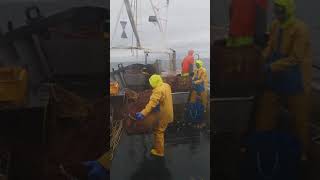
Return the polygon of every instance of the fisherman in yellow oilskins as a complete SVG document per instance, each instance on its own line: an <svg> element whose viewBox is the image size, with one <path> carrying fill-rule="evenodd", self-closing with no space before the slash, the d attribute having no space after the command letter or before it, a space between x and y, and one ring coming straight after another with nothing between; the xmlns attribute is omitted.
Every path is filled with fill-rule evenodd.
<svg viewBox="0 0 320 180"><path fill-rule="evenodd" d="M139 120L143 120L146 116L151 115L157 116L158 121L155 126L153 131L154 139L154 144L152 149L151 154L157 157L164 157L164 134L167 127L169 123L173 122L173 104L171 92L171 88L169 84L163 82L161 76L154 74L149 79L150 84L153 89L152 94L148 103L144 109L140 112L136 113L135 119Z"/></svg>
<svg viewBox="0 0 320 180"><path fill-rule="evenodd" d="M195 124L196 129L197 128L202 128L205 126L204 119L204 113L206 112L208 103L208 91L208 78L206 69L203 66L203 62L200 60L196 60L196 67L197 67L192 78L192 87L190 97L190 101L187 105L185 115L190 124Z"/></svg>
<svg viewBox="0 0 320 180"><path fill-rule="evenodd" d="M195 65L196 63L196 70L194 71L194 75L192 79L192 88L193 88L191 92L190 101L191 104L196 102L198 98L199 99L200 99L202 106L203 104L203 108L204 112L206 112L208 103L208 91L207 93L208 87L208 81L207 72L205 68L203 66L203 61L199 60L196 60ZM200 128L204 125L203 123L200 125L197 126Z"/></svg>
<svg viewBox="0 0 320 180"><path fill-rule="evenodd" d="M302 161L307 159L309 139L308 123L310 90L311 90L311 70L312 66L311 57L310 41L308 29L304 23L296 19L294 15L295 5L294 0L273 0L275 19L272 24L270 34L270 38L267 46L263 53L264 58L266 59L265 70L266 74L265 91L258 104L256 128L259 131L268 131L273 129L276 124L276 116L280 109L281 102L285 102L288 106L288 111L295 120L296 134L302 144Z"/></svg>

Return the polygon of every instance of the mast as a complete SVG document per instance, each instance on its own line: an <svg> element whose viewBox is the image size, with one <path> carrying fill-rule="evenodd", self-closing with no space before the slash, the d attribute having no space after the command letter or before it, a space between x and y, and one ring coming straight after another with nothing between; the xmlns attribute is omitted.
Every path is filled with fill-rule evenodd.
<svg viewBox="0 0 320 180"><path fill-rule="evenodd" d="M139 7L141 8L141 4L138 4L138 0L123 0L123 3L120 10L118 17L118 21L119 21L123 6L126 6L126 11L128 15L129 21L130 21L133 33L131 44L131 46L123 47L124 46L118 47L112 47L112 49L126 49L131 50L132 55L136 50L136 54L138 57L138 50L143 50L144 52L145 63L148 63L148 57L151 52L156 52L157 50L152 50L142 46L141 44L137 26L139 25L138 20L139 12L141 11L138 11ZM169 60L172 61L172 69L175 69L175 61L174 63L175 56L175 52L171 49L167 49L166 46L166 36L167 30L168 14L169 0L161 0L162 3L164 2L166 4L164 5L160 3L158 4L154 4L153 0L149 0L149 2L153 11L153 13L156 19L155 24L157 25L160 32L160 36L162 37L161 41L163 41L163 45L166 50L158 50L158 53L165 53L170 55L172 53L172 57L169 57ZM164 7L167 10L164 12L165 20L160 17L162 12L158 11ZM133 37L137 38L135 43L134 43ZM113 31L116 31L117 27L117 23L115 30ZM166 21L163 23L162 25L162 21ZM152 23L153 21L148 20ZM129 42L130 44L130 39Z"/></svg>
<svg viewBox="0 0 320 180"><path fill-rule="evenodd" d="M135 20L136 24L136 27L138 27L138 2L139 1L135 0L135 9L136 13L135 11L136 15L136 22ZM136 55L138 58L138 50L136 50ZM136 41L136 46L138 46L137 42Z"/></svg>
<svg viewBox="0 0 320 180"><path fill-rule="evenodd" d="M124 4L125 3L128 15L133 31L136 38L137 43L137 47L140 48L141 48L140 40L139 37L136 26L134 19L134 18L130 5L129 0L124 0Z"/></svg>

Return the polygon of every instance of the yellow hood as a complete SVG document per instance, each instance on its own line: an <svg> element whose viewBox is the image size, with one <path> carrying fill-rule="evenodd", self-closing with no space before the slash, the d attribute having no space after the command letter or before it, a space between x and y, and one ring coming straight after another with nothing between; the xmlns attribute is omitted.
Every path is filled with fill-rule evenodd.
<svg viewBox="0 0 320 180"><path fill-rule="evenodd" d="M163 83L162 79L160 75L153 75L149 78L149 82L152 88L155 88L159 86Z"/></svg>
<svg viewBox="0 0 320 180"><path fill-rule="evenodd" d="M287 15L289 18L293 17L295 12L295 4L294 0L273 0L274 3L285 8Z"/></svg>
<svg viewBox="0 0 320 180"><path fill-rule="evenodd" d="M203 62L200 60L196 60L196 65L199 65L199 68L203 67Z"/></svg>

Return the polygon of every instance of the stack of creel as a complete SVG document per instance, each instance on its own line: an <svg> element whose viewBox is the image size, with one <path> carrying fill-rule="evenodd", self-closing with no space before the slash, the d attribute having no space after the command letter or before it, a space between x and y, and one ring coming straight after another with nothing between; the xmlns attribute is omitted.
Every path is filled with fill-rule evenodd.
<svg viewBox="0 0 320 180"><path fill-rule="evenodd" d="M190 91L192 83L192 81L191 77L173 76L165 76L167 77L163 77L163 81L169 84L171 87L172 92L186 92Z"/></svg>
<svg viewBox="0 0 320 180"><path fill-rule="evenodd" d="M48 151L46 154L46 174L44 179L52 180L55 179L64 179L64 176L59 166L62 165L64 166L65 170L76 177L80 177L87 174L86 169L81 163L82 161L96 160L102 155L110 149L110 126L109 121L106 121L106 116L108 112L107 106L109 102L107 97L99 99L92 103L93 108L89 112L87 119L79 126L75 126L61 127L63 123L56 129L56 133L51 141L48 145Z"/></svg>
<svg viewBox="0 0 320 180"><path fill-rule="evenodd" d="M152 119L148 116L142 121L138 121L134 120L135 114L143 110L149 101L150 97L152 93L152 90L145 90L145 91L134 93L128 94L128 95L134 95L133 99L132 97L128 97L128 99L132 99L132 101L127 104L127 112L128 116L127 116L125 128L128 134L135 134L148 133L150 132L152 127L151 124ZM137 95L138 97L135 96Z"/></svg>
<svg viewBox="0 0 320 180"><path fill-rule="evenodd" d="M139 94L137 92L130 89L125 89L124 92L125 90L125 95L129 102L132 102L133 100L133 102L138 100Z"/></svg>
<svg viewBox="0 0 320 180"><path fill-rule="evenodd" d="M230 47L226 47L224 40L219 40L214 43L212 51L214 61L213 62L213 91L216 97L233 97L254 96L258 91L261 85L263 80L262 65L263 61L260 50L254 46Z"/></svg>
<svg viewBox="0 0 320 180"><path fill-rule="evenodd" d="M86 119L88 117L90 109L92 108L92 105L91 105L82 98L79 96L57 85L55 85L50 87L52 97L52 101L55 106L56 110L55 114L56 114L58 118L63 119L70 119L77 120L81 121Z"/></svg>
<svg viewBox="0 0 320 180"><path fill-rule="evenodd" d="M144 66L143 64L131 64L133 65L126 66L125 69L126 73L140 73L142 70Z"/></svg>
<svg viewBox="0 0 320 180"><path fill-rule="evenodd" d="M92 107L89 111L86 119L80 123L72 123L79 121L75 119L71 123L69 119L59 119L57 109L53 102L49 103L47 110L48 115L46 119L46 125L50 131L46 132L47 138L47 142L44 144L36 143L22 143L17 146L14 144L9 146L12 161L9 173L10 173L9 177L13 179L22 179L19 173L22 173L26 179L68 180L61 171L60 166L62 165L64 169L75 177L87 177L87 170L82 164L83 161L96 160L102 155L110 150L110 125L106 118L108 111L107 107L109 103L108 97L102 97L90 103ZM23 162L32 162L32 166L28 163L20 163ZM25 151L20 151L22 146ZM0 149L3 149L0 143Z"/></svg>
<svg viewBox="0 0 320 180"><path fill-rule="evenodd" d="M127 108L128 106L128 113L134 116L135 113L138 112L139 112L144 109L144 108L147 104L149 101L150 97L152 93L152 90L147 90L140 92L136 92L131 90L131 94L126 94L126 95L128 99L132 99L132 101L128 103Z"/></svg>
<svg viewBox="0 0 320 180"><path fill-rule="evenodd" d="M123 74L127 87L136 90L140 90L144 89L145 84L146 80L146 78L144 74L143 75L142 70L144 66L141 64L134 64L132 65L126 66L124 70L124 74Z"/></svg>

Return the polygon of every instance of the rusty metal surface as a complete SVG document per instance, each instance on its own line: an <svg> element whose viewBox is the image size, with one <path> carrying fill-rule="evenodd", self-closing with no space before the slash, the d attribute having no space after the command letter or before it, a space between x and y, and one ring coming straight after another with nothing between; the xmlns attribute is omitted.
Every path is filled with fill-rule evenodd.
<svg viewBox="0 0 320 180"><path fill-rule="evenodd" d="M189 98L188 99L190 92L175 92L177 93L172 93L172 96L173 104L185 104L187 103Z"/></svg>

